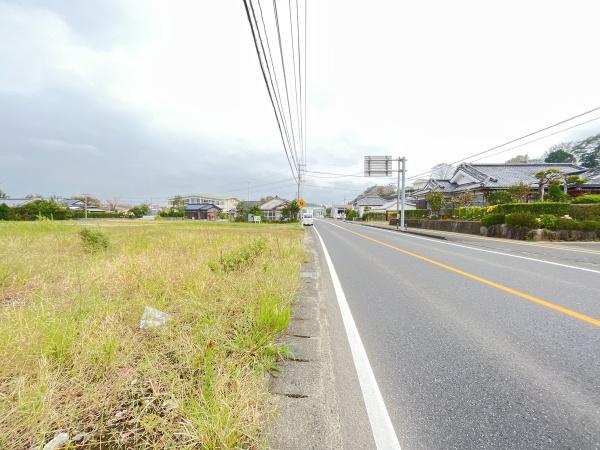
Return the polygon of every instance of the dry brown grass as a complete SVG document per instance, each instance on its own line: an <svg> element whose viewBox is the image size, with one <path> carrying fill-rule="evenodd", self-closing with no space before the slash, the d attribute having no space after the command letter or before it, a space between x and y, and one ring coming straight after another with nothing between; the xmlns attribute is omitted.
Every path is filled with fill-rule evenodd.
<svg viewBox="0 0 600 450"><path fill-rule="evenodd" d="M272 370L284 350L274 343L278 333L287 326L290 305L298 285L298 273L303 254L300 228L288 225L207 224L175 222L161 223L101 221L87 225L101 230L111 241L108 250L86 251L78 233L83 225L76 223L0 223L0 423L0 448L25 449L41 445L60 431L85 435L85 442L69 448L111 449L122 448L258 448L265 445L261 434L269 413L269 395L263 378L266 371ZM159 329L139 330L139 319L146 304L168 312L174 319ZM259 240L265 244L263 249L230 271L220 270L222 260L240 257L240 250Z"/></svg>

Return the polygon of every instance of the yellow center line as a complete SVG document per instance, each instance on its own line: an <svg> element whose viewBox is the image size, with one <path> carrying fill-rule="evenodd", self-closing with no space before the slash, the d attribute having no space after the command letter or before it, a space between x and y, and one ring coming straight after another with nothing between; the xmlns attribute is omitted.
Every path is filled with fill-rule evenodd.
<svg viewBox="0 0 600 450"><path fill-rule="evenodd" d="M593 325L600 327L600 320L561 306L551 302L522 292L484 278L470 273L444 263L409 251L393 245L348 229L337 225L333 225L353 234L399 252L426 262L479 282L516 296L528 301L532 302Z"/></svg>

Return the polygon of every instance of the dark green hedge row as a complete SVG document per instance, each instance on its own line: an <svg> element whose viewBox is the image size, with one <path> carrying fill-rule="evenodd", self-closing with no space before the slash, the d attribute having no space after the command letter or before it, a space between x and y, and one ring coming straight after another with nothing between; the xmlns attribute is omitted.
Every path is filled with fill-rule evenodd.
<svg viewBox="0 0 600 450"><path fill-rule="evenodd" d="M49 200L37 200L18 207L9 207L5 204L0 203L0 220L29 221L38 219L41 217L56 220L76 219L85 217L85 211L74 211L64 207L56 202ZM120 218L129 217L127 213L107 212L88 212L88 218Z"/></svg>
<svg viewBox="0 0 600 450"><path fill-rule="evenodd" d="M368 212L363 214L363 220L368 221L385 221L386 219L386 213L382 212Z"/></svg>
<svg viewBox="0 0 600 450"><path fill-rule="evenodd" d="M559 216L568 215L570 212L571 205L569 203L547 202L540 202L536 203L510 203L498 205L494 208L493 213L503 214L520 213L529 213L534 215L551 214Z"/></svg>
<svg viewBox="0 0 600 450"><path fill-rule="evenodd" d="M570 204L570 211L569 215L575 219L586 220L595 220L600 219L600 204Z"/></svg>

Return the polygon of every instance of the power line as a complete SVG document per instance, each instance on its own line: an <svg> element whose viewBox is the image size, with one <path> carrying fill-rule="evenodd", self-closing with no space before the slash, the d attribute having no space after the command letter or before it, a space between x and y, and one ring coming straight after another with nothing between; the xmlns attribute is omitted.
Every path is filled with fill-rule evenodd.
<svg viewBox="0 0 600 450"><path fill-rule="evenodd" d="M283 47L280 28L278 11L277 8L277 0L273 0L273 5L278 38L279 47L281 59L284 78L284 83L286 94L288 112L290 119L292 138L294 145L293 151L295 155L296 159L296 165L297 167L298 156L296 144L296 140L294 131L294 127L292 125L292 117L289 94L286 69L285 66L285 61L283 53ZM292 41L293 44L293 38Z"/></svg>
<svg viewBox="0 0 600 450"><path fill-rule="evenodd" d="M281 96L281 92L278 81L277 74L273 60L267 31L264 19L262 7L260 0L258 0L258 4L265 37L270 64L273 69L273 77L275 81L275 89L274 89L279 111L287 141L289 150L292 148L286 117L283 111ZM255 23L257 23L257 20L254 14L254 9L250 0L250 5L252 10ZM298 167L297 161L293 160L297 171ZM261 39L261 45L263 49L263 55L265 54L264 47ZM269 68L268 60L267 63L267 68ZM273 82L271 79L271 83L273 86ZM260 30L259 32L259 38L260 36ZM290 128L292 125L290 122Z"/></svg>
<svg viewBox="0 0 600 450"><path fill-rule="evenodd" d="M471 162L475 162L504 153L511 150L522 147L529 144L563 132L583 125L600 119L600 116L594 118L578 124L572 126L543 136L526 142L500 151L471 161Z"/></svg>
<svg viewBox="0 0 600 450"><path fill-rule="evenodd" d="M278 119L277 111L269 83L267 77L259 49L259 43L255 32L248 5L250 2L250 7L253 8L251 0L244 0L244 4L248 21L250 26L256 51L264 81L266 86L276 119L282 142L288 163L294 180L297 180L285 143L284 135L279 118ZM258 24L256 24L257 31L258 33Z"/></svg>
<svg viewBox="0 0 600 450"><path fill-rule="evenodd" d="M472 158L483 154L488 153L497 149L518 141L542 132L590 113L595 111L600 110L600 106L576 115L540 129L504 143L466 157L453 162L448 164L452 165L460 163ZM430 174L431 170L424 172L420 173L407 178L408 179L414 179L424 175Z"/></svg>

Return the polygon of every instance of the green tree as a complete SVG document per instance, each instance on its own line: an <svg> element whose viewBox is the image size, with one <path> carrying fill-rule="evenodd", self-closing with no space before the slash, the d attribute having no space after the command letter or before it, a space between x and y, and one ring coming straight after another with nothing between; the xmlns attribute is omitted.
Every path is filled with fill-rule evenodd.
<svg viewBox="0 0 600 450"><path fill-rule="evenodd" d="M560 180L554 180L549 185L547 198L551 201L556 202L565 202L569 200L569 196L560 189Z"/></svg>
<svg viewBox="0 0 600 450"><path fill-rule="evenodd" d="M573 154L577 156L579 164L587 168L591 168L600 167L600 133L577 142L573 147Z"/></svg>
<svg viewBox="0 0 600 450"><path fill-rule="evenodd" d="M554 146L549 149L544 158L544 162L549 163L576 163L576 157L571 152L566 149L571 147L569 142L568 143L560 144Z"/></svg>
<svg viewBox="0 0 600 450"><path fill-rule="evenodd" d="M430 192L426 195L426 199L429 207L435 215L439 215L439 212L445 203L445 198L442 192Z"/></svg>
<svg viewBox="0 0 600 450"><path fill-rule="evenodd" d="M531 190L530 186L526 184L521 181L520 183L508 187L508 191L511 195L512 201L522 203L527 203Z"/></svg>
<svg viewBox="0 0 600 450"><path fill-rule="evenodd" d="M347 219L353 219L357 217L358 216L358 212L354 210L347 209L345 212L345 215Z"/></svg>
<svg viewBox="0 0 600 450"><path fill-rule="evenodd" d="M563 181L564 193L567 193L569 187L577 187L587 183L587 180L578 176L579 175L568 175L564 177Z"/></svg>
<svg viewBox="0 0 600 450"><path fill-rule="evenodd" d="M563 178L563 172L557 169L548 169L541 171L537 172L534 176L538 179L538 187L539 199L543 201L544 199L545 187L550 184Z"/></svg>
<svg viewBox="0 0 600 450"><path fill-rule="evenodd" d="M8 198L8 196L5 192L0 189L0 199L4 199Z"/></svg>
<svg viewBox="0 0 600 450"><path fill-rule="evenodd" d="M487 198L488 204L493 205L503 204L512 202L513 198L512 194L506 190L495 191L490 193Z"/></svg>
<svg viewBox="0 0 600 450"><path fill-rule="evenodd" d="M146 215L150 212L150 208L149 205L145 204L141 204L130 208L129 212L133 214L136 218L140 218Z"/></svg>
<svg viewBox="0 0 600 450"><path fill-rule="evenodd" d="M179 195L176 196L175 195L171 201L172 207L174 210L183 212L185 209L185 203L183 197Z"/></svg>

